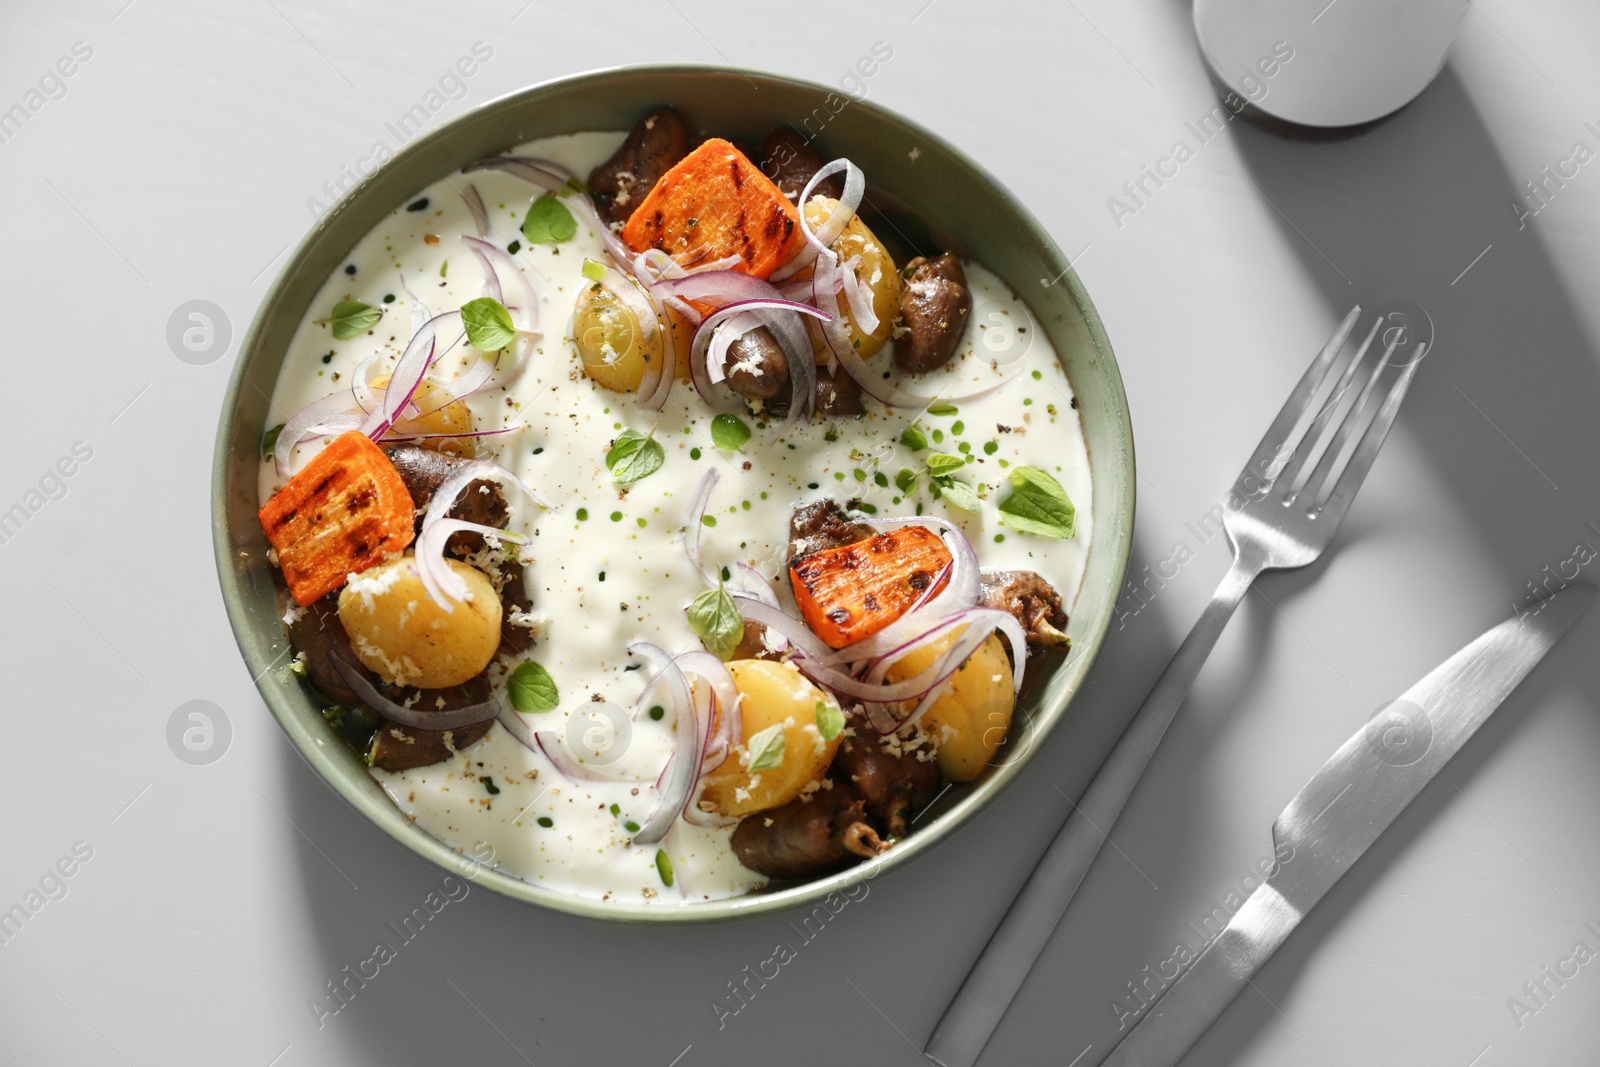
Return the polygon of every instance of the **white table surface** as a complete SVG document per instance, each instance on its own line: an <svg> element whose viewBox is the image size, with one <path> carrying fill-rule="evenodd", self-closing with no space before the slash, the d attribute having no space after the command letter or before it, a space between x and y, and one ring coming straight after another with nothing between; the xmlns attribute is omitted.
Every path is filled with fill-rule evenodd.
<svg viewBox="0 0 1600 1067"><path fill-rule="evenodd" d="M1225 635L1113 837L982 1061L986 1064L1095 1064L1118 1034L1117 1000L1271 850L1267 827L1286 800L1373 709L1509 610L1544 569L1600 550L1600 162L1586 165L1520 230L1509 199L1600 125L1600 8L1568 0L1475 1L1443 75L1411 108L1361 137L1336 143L1291 142L1235 121L1119 227L1106 202L1214 105L1182 0L1065 3L577 4L552 0L389 4L103 0L6 6L0 19L0 108L16 101L81 40L93 54L0 150L0 272L9 322L0 511L21 501L78 441L93 454L0 550L5 730L0 910L47 882L55 894L0 950L0 1065L193 1064L919 1064L918 1049L1017 885L1226 568L1227 548L1190 528L1225 491L1300 370L1349 304L1408 296L1432 313L1438 342L1332 553L1306 572L1266 576ZM1142 609L1130 596L1072 719L1012 788L940 850L887 877L805 943L785 915L731 926L665 930L598 926L474 890L404 945L388 930L438 886L443 874L372 828L312 776L269 717L237 655L214 579L208 522L211 439L238 341L287 246L307 229L312 199L480 39L494 54L439 118L530 83L602 65L647 61L735 62L833 84L877 40L893 48L868 95L942 132L1018 192L1073 258L1104 319L1129 389L1140 463L1133 577L1165 567L1166 582ZM1600 959L1558 985L1541 971L1600 943L1600 615L1588 617L1310 918L1185 1062L1203 1064L1465 1067L1588 1065L1600 1059ZM179 361L165 341L168 316L194 298L215 302L233 326L226 355L203 367ZM168 718L191 699L214 702L232 727L224 758L194 767L168 748ZM307 1003L385 939L398 956L320 1029ZM720 1029L714 1003L783 938L799 955ZM56 888L47 873L78 844L93 854Z"/></svg>

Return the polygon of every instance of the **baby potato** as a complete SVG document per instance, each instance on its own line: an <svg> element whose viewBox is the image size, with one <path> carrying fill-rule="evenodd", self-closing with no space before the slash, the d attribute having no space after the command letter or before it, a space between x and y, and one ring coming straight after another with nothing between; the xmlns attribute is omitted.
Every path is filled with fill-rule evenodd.
<svg viewBox="0 0 1600 1067"><path fill-rule="evenodd" d="M936 758L942 773L950 781L963 782L978 777L1006 737L1011 722L1014 700L1012 669L999 636L991 634L951 677L943 694L927 709L920 722L937 745ZM954 644L961 631L954 631L904 655L886 671L889 682L903 681L928 668ZM916 704L907 703L907 712Z"/></svg>
<svg viewBox="0 0 1600 1067"><path fill-rule="evenodd" d="M877 329L869 334L858 328L844 292L838 294L839 310L858 355L865 360L877 352L892 334L894 321L898 314L902 282L892 258L885 247L859 217L854 216L832 246L841 264L857 255L861 257L855 273L871 294L872 308L879 321ZM807 221L814 231L824 222L838 203L831 198L815 195L805 208ZM829 353L818 323L808 317L806 321L811 334L814 349L820 359Z"/></svg>
<svg viewBox="0 0 1600 1067"><path fill-rule="evenodd" d="M480 571L455 559L445 563L469 591L466 602L455 601L451 613L440 608L426 591L413 556L404 556L353 576L338 596L338 615L359 661L388 683L430 689L446 688L467 682L487 666L500 644L501 600L489 578Z"/></svg>
<svg viewBox="0 0 1600 1067"><path fill-rule="evenodd" d="M403 416L403 424L394 431L397 435L411 432L428 434L471 433L474 427L473 416L464 399L445 403L442 389L425 380L419 386L413 396L413 403L421 415ZM473 438L431 438L416 443L422 447L457 457L472 458L477 454ZM373 389L386 387L390 380L390 375L381 375L370 382Z"/></svg>
<svg viewBox="0 0 1600 1067"><path fill-rule="evenodd" d="M580 288L575 305L572 336L585 374L601 386L619 392L633 392L639 387L648 364L661 359L667 338L667 331L657 330L649 342L644 341L637 317L610 288L600 282L592 282Z"/></svg>
<svg viewBox="0 0 1600 1067"><path fill-rule="evenodd" d="M724 816L739 816L776 807L794 799L806 785L821 778L832 761L843 734L826 741L815 725L818 705L835 709L837 705L789 663L766 660L731 660L727 665L742 696L740 708L744 744L708 775L700 801ZM747 767L752 758L747 743L761 731L774 726L782 726L782 760L777 765L753 771Z"/></svg>

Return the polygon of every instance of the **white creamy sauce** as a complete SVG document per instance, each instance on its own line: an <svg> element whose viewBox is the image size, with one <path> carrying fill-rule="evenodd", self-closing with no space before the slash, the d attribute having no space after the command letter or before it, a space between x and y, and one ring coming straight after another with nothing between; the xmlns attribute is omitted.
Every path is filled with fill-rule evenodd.
<svg viewBox="0 0 1600 1067"><path fill-rule="evenodd" d="M459 238L477 231L460 193L471 181L489 209L492 239L504 247L522 240L517 259L538 290L543 337L511 386L469 398L478 430L525 424L525 430L478 441L479 454L498 461L534 488L551 507L544 511L508 488L512 529L528 536L526 581L537 618L535 658L560 687L561 707L530 719L580 745L608 746L606 719L593 714L595 696L620 709L631 707L651 671L626 654L628 642L648 639L673 653L700 647L683 610L706 586L684 553L687 516L697 484L711 466L723 474L708 509L701 550L708 568L747 561L768 578L793 611L784 568L789 518L794 506L820 498L859 499L881 518L923 511L961 525L987 567L1037 570L1061 592L1069 609L1081 582L1092 531L1092 491L1086 445L1068 381L1020 301L980 265L965 264L975 312L959 356L941 371L899 382L918 395L960 395L1000 379L990 359L1027 350L1015 380L945 416L884 408L868 398L866 416L799 424L778 442L777 425L745 416L753 436L740 454L724 455L711 444L711 412L688 383L676 382L663 412L644 411L631 396L600 389L584 376L569 331L584 258L608 261L601 242L581 220L576 238L561 245L528 245L519 228L536 188L501 172L453 174L426 190L426 209L399 208L365 238L324 286L293 340L273 397L273 423L283 422L311 400L349 386L349 373L364 356L382 353L374 374L388 374L411 337L412 292L436 315L482 295L483 270ZM497 723L483 740L443 763L398 773L372 772L400 808L432 835L533 883L593 898L674 904L744 894L765 880L737 863L728 844L732 829L706 830L679 819L660 845L631 845L625 821L643 822L655 800L654 779L671 750L671 722L641 718L612 750L627 747L614 769L634 772L642 782L570 782L541 754L530 752ZM997 521L1007 465L1034 465L1054 475L1076 506L1076 536L1066 541L1019 533ZM982 514L972 515L930 498L925 474L911 498L901 500L894 475L927 463L898 440L914 419L936 451L975 456L961 476L983 490ZM667 450L664 467L623 491L613 484L604 458L611 441L626 428L654 434ZM516 151L559 161L584 175L620 144L619 133L584 133L533 142ZM339 342L319 320L344 299L362 300L385 311L373 332ZM448 378L479 356L462 341L431 373ZM269 460L260 472L263 503L284 483ZM665 888L654 859L659 846L670 855L676 884ZM317 439L296 449L295 470L327 443ZM871 363L879 371L891 366L887 344Z"/></svg>

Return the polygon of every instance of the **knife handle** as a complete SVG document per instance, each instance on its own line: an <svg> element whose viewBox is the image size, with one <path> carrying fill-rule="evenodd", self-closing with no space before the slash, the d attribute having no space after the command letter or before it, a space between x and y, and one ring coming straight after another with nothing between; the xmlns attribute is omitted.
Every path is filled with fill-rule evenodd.
<svg viewBox="0 0 1600 1067"><path fill-rule="evenodd" d="M930 1037L924 1055L943 1067L972 1067L1061 918L1231 616L1262 567L1237 555L1212 599L1023 886Z"/></svg>

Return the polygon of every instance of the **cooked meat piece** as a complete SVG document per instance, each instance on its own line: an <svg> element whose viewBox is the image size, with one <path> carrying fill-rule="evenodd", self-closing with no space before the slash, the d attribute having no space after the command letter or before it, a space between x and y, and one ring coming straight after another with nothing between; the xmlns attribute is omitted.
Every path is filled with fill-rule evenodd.
<svg viewBox="0 0 1600 1067"><path fill-rule="evenodd" d="M729 346L724 362L724 368L730 388L744 398L763 402L764 407L772 406L768 402L778 400L786 406L792 391L788 359L778 342L766 327L758 327L743 334Z"/></svg>
<svg viewBox="0 0 1600 1067"><path fill-rule="evenodd" d="M512 621L513 613L520 617L532 612L532 602L525 585L523 567L519 564L508 562L502 564L500 569L505 582L499 589L502 607L502 617L500 629L500 643L497 649L497 656L512 661L520 659L531 651L536 643L532 632L527 627Z"/></svg>
<svg viewBox="0 0 1600 1067"><path fill-rule="evenodd" d="M288 627L293 645L305 654L306 676L330 702L355 705L362 702L333 664L332 656L341 653L353 662L348 637L337 615L338 594L333 592L303 609ZM444 739L448 731L427 731L381 720L368 758L372 765L391 771L428 765L449 758L451 752ZM489 691L487 677L483 674L461 687L444 691L388 688L371 672L366 672L369 681L401 703L414 694L417 708L433 708L441 697L448 707L484 699ZM452 743L459 750L487 734L492 721L453 731Z"/></svg>
<svg viewBox="0 0 1600 1067"><path fill-rule="evenodd" d="M823 416L856 416L864 412L859 384L842 368L831 371L818 367L815 410Z"/></svg>
<svg viewBox="0 0 1600 1067"><path fill-rule="evenodd" d="M882 737L859 716L852 716L853 735L845 737L828 772L835 782L849 782L862 798L865 812L875 827L889 838L903 837L907 832L911 819L937 795L940 782L940 771L928 743L893 756L884 746Z"/></svg>
<svg viewBox="0 0 1600 1067"><path fill-rule="evenodd" d="M796 879L829 872L855 862L857 858L875 855L887 848L865 817L864 802L853 788L836 783L832 787L819 790L808 799L797 799L777 808L747 816L736 826L731 839L736 856L745 867L776 879Z"/></svg>
<svg viewBox="0 0 1600 1067"><path fill-rule="evenodd" d="M791 201L797 201L806 184L827 162L807 140L791 129L776 129L768 136L761 155L760 166L763 172ZM819 184L812 194L838 199L843 195L843 175L832 175Z"/></svg>
<svg viewBox="0 0 1600 1067"><path fill-rule="evenodd" d="M661 107L647 114L633 128L623 143L612 156L589 174L588 184L601 218L608 223L624 223L664 174L688 153L690 147L686 127L681 117L671 108Z"/></svg>
<svg viewBox="0 0 1600 1067"><path fill-rule="evenodd" d="M767 647L763 639L765 627L758 623L747 620L744 623L743 635L730 660L749 659L763 659L776 660L782 657Z"/></svg>
<svg viewBox="0 0 1600 1067"><path fill-rule="evenodd" d="M349 651L350 641L338 617L338 592L333 592L292 614L288 629L292 645L305 655L306 674L319 690L334 702L349 704L359 703L359 699L334 666L331 657L335 650Z"/></svg>
<svg viewBox="0 0 1600 1067"><path fill-rule="evenodd" d="M1053 647L1066 645L1071 642L1061 628L1067 624L1068 616L1063 610L1061 597L1048 582L1034 571L984 571L980 579L982 606L1008 611L1023 625L1029 645L1039 647Z"/></svg>
<svg viewBox="0 0 1600 1067"><path fill-rule="evenodd" d="M465 460L414 445L397 445L386 448L386 452L411 494L416 516L416 528L418 535L433 495L453 469ZM484 478L468 483L448 513L448 517L502 529L507 526L509 518L507 503L498 483ZM484 548L483 536L470 531L463 531L450 536L446 546L451 555L464 558Z"/></svg>
<svg viewBox="0 0 1600 1067"><path fill-rule="evenodd" d="M835 500L825 499L796 509L791 518L789 548L789 556L791 560L812 552L848 545L872 537L876 532L871 526L851 520Z"/></svg>
<svg viewBox="0 0 1600 1067"><path fill-rule="evenodd" d="M960 261L953 253L946 252L931 260L919 257L907 264L899 309L900 322L906 332L896 338L893 346L894 362L905 373L924 373L940 368L952 358L964 333L971 308L971 297Z"/></svg>
<svg viewBox="0 0 1600 1067"><path fill-rule="evenodd" d="M472 745L486 735L493 724L492 720L453 731L428 731L385 722L377 730L367 757L369 765L390 772L426 766L447 760L457 751Z"/></svg>

